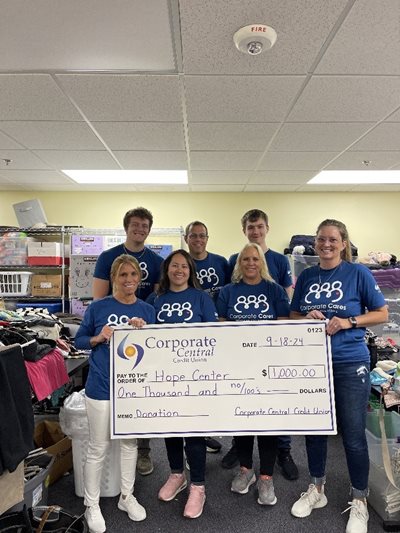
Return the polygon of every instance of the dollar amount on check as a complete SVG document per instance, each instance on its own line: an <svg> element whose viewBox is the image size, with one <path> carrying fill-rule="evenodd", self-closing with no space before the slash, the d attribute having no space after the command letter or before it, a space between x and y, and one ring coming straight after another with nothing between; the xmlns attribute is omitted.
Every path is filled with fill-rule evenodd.
<svg viewBox="0 0 400 533"><path fill-rule="evenodd" d="M336 433L330 342L324 321L282 321L248 322L237 323L227 322L184 325L150 326L137 330L122 328L116 329L112 338L110 363L111 373L111 433L114 438L171 436L263 434L331 434Z"/></svg>

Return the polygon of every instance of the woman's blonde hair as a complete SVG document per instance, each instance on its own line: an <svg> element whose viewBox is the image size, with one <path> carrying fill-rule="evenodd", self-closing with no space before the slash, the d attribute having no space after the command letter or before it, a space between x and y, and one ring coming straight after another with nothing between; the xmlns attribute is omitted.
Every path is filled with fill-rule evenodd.
<svg viewBox="0 0 400 533"><path fill-rule="evenodd" d="M139 276L139 282L141 281L142 275L141 271L140 266L136 258L130 255L126 254L122 254L116 258L113 262L111 267L110 274L111 285L114 293L114 284L116 280L123 265L128 265L132 267L136 272Z"/></svg>
<svg viewBox="0 0 400 533"><path fill-rule="evenodd" d="M260 260L261 270L260 269L261 278L267 281L274 281L269 272L266 262L264 254L261 248L258 244L254 243L247 243L243 248L239 254L233 271L232 278L232 282L236 283L240 282L243 278L243 273L241 267L241 260L246 251L252 248L256 250L258 254Z"/></svg>
<svg viewBox="0 0 400 533"><path fill-rule="evenodd" d="M352 258L351 245L349 236L348 231L344 223L335 219L327 219L320 223L317 229L317 235L322 227L333 226L337 228L341 236L342 240L346 243L344 248L341 252L341 259L345 261L352 262Z"/></svg>

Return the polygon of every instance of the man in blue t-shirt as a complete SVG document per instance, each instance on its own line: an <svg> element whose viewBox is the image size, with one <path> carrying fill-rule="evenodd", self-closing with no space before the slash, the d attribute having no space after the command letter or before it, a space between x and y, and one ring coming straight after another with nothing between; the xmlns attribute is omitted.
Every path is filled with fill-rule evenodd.
<svg viewBox="0 0 400 533"><path fill-rule="evenodd" d="M150 232L153 222L153 217L150 211L142 207L138 207L128 211L124 216L123 223L127 241L101 253L97 260L94 273L92 294L94 300L102 298L111 293L110 272L114 259L123 254L127 254L136 258L139 263L142 274L142 279L136 294L141 300L145 300L154 290L159 281L162 261L161 257L145 246L145 242ZM150 455L150 439L138 439L138 452L137 469L140 474L145 475L151 474L154 468Z"/></svg>
<svg viewBox="0 0 400 533"><path fill-rule="evenodd" d="M228 262L225 257L207 251L208 238L209 238L207 226L203 222L197 221L193 221L186 226L184 239L189 248L189 253L195 264L197 277L201 288L204 290L216 301L221 288L230 282L230 274Z"/></svg>
<svg viewBox="0 0 400 533"><path fill-rule="evenodd" d="M184 238L188 246L190 255L194 261L197 277L201 288L209 294L215 302L222 287L226 285L230 280L230 275L228 262L226 258L220 255L209 252L206 248L208 243L209 236L207 226L202 222L197 220L189 223L186 227ZM220 451L221 445L217 440L210 437L206 437L207 451L210 453L216 453Z"/></svg>
<svg viewBox="0 0 400 533"><path fill-rule="evenodd" d="M263 211L258 209L253 209L246 212L241 219L242 229L249 242L258 244L264 253L269 272L274 281L283 287L286 291L290 300L292 294L292 278L290 266L288 260L284 255L274 251L269 248L266 242L266 238L269 231L268 218L267 214ZM298 470L291 455L291 436L283 436L278 438L278 463L285 478L291 480L296 480L299 475ZM224 457L221 464L226 468L233 468L238 462L235 444L233 443L232 447ZM230 271L232 275L238 255L238 253L232 255L229 259Z"/></svg>

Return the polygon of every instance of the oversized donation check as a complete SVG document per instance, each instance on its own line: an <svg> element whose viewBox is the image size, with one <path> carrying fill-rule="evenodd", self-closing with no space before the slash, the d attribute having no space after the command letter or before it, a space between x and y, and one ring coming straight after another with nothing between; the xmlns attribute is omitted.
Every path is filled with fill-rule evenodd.
<svg viewBox="0 0 400 533"><path fill-rule="evenodd" d="M110 362L111 374L111 433L113 438L173 436L267 434L271 435L296 434L336 434L336 425L330 344L325 323L312 320L288 321L233 322L147 326L142 329L116 329L112 337Z"/></svg>

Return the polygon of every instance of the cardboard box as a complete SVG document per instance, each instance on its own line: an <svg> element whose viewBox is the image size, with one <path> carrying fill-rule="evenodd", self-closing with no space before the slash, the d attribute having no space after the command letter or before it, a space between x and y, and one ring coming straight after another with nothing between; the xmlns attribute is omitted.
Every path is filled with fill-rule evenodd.
<svg viewBox="0 0 400 533"><path fill-rule="evenodd" d="M87 308L93 300L86 300L72 299L70 305L70 312L78 316L83 317L85 313Z"/></svg>
<svg viewBox="0 0 400 533"><path fill-rule="evenodd" d="M43 297L60 297L62 294L62 275L42 275L36 274L32 276L31 291L32 296Z"/></svg>
<svg viewBox="0 0 400 533"><path fill-rule="evenodd" d="M72 255L71 258L70 274L69 293L70 298L81 298L83 299L92 298L92 290L93 276L97 259L97 256L84 256Z"/></svg>
<svg viewBox="0 0 400 533"><path fill-rule="evenodd" d="M34 435L34 439L36 446L46 448L47 453L54 456L54 461L50 469L49 476L49 483L50 485L72 469L73 462L72 457L72 443L70 439L64 435L58 422L56 421L45 420L35 425Z"/></svg>
<svg viewBox="0 0 400 533"><path fill-rule="evenodd" d="M71 244L71 255L99 255L103 250L103 236L99 235L72 235Z"/></svg>

